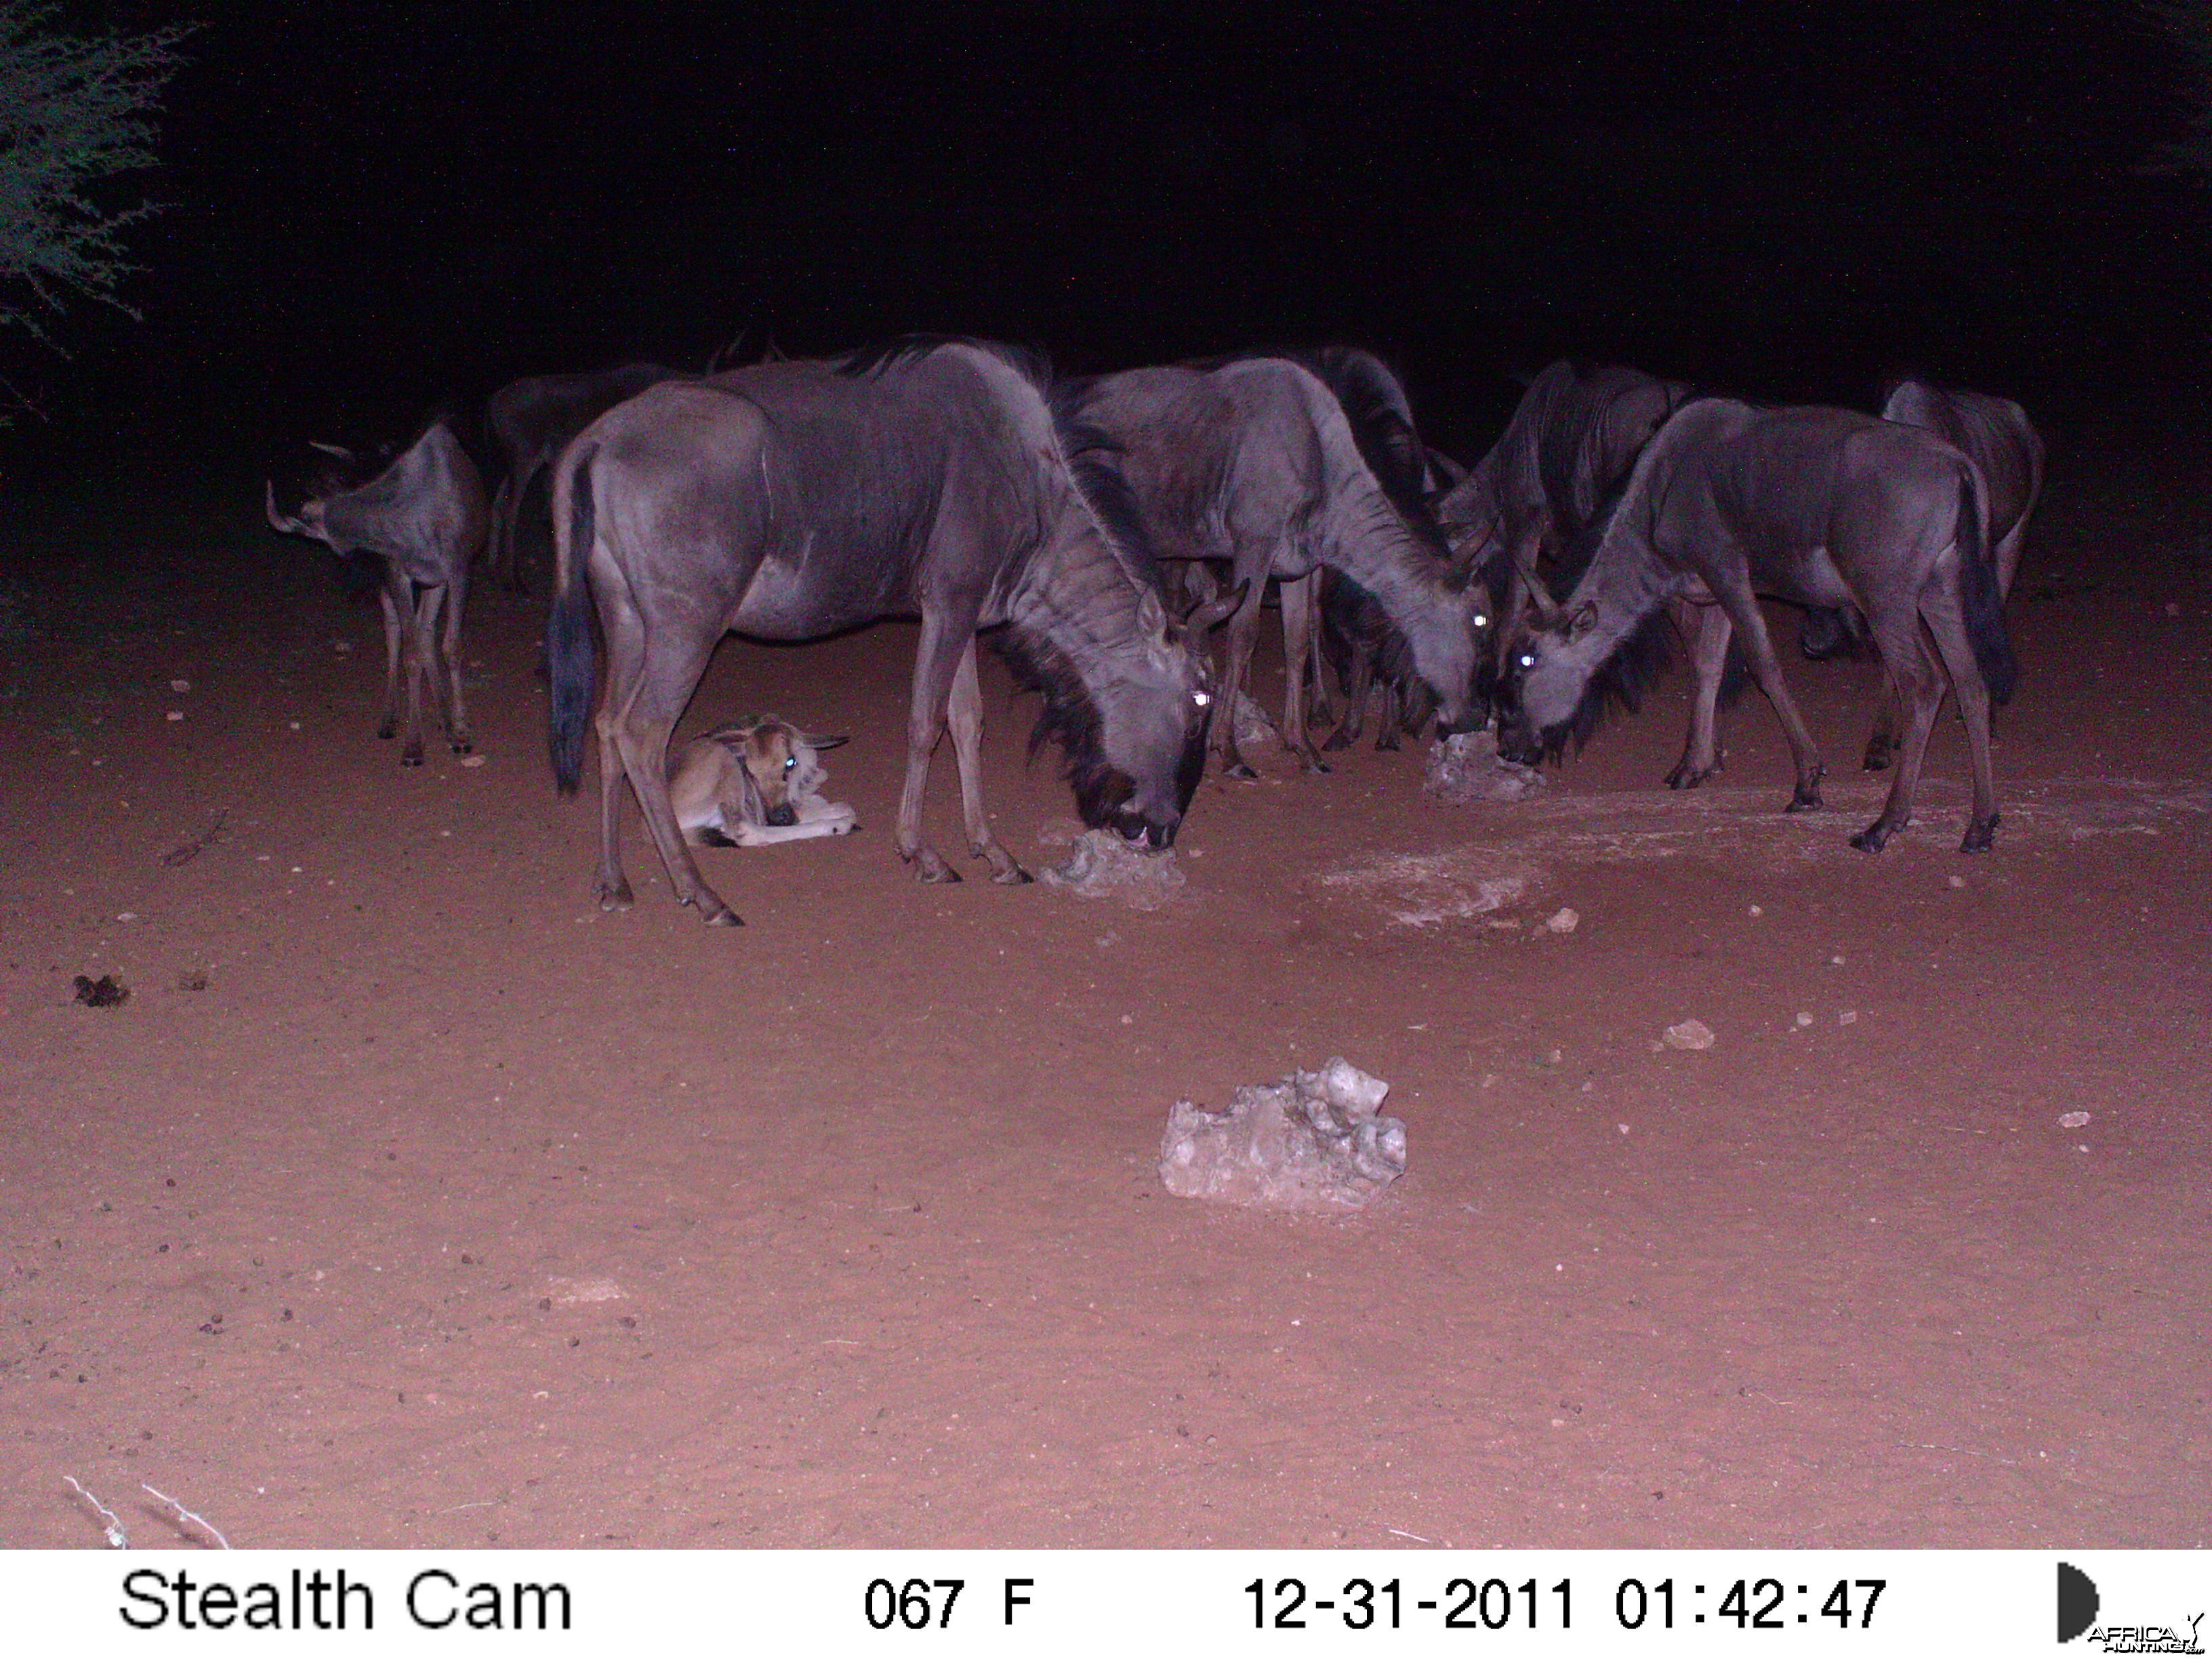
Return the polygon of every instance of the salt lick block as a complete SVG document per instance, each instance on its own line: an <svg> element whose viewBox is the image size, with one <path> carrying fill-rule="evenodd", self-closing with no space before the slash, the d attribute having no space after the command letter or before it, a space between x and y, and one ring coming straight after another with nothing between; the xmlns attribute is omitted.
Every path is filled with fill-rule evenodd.
<svg viewBox="0 0 2212 1659"><path fill-rule="evenodd" d="M1182 1100L1170 1109L1158 1164L1163 1183L1174 1194L1254 1206L1310 1211L1340 1211L1363 1207L1389 1188L1407 1167L1407 1132L1401 1121L1378 1114L1389 1086L1336 1056L1317 1073L1297 1072L1274 1085L1239 1087L1227 1108L1216 1111Z"/></svg>

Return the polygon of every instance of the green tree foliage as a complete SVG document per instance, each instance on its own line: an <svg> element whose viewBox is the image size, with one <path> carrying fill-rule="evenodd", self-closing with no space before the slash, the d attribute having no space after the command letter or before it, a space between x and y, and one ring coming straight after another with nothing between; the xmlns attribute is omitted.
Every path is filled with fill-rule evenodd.
<svg viewBox="0 0 2212 1659"><path fill-rule="evenodd" d="M70 35L53 28L56 7L27 0L0 0L0 326L14 326L48 341L45 323L74 293L131 311L116 290L131 268L123 256L123 231L154 210L149 203L118 208L95 198L94 188L113 176L155 164L154 112L163 88L182 62L175 48L189 30L178 26L137 34Z"/></svg>

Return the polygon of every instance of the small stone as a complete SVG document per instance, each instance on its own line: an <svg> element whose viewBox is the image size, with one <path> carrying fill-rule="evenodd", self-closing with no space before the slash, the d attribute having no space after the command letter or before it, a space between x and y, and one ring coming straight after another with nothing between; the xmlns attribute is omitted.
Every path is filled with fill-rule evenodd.
<svg viewBox="0 0 2212 1659"><path fill-rule="evenodd" d="M1948 877L1948 885L1953 889L1963 889L1966 884L1964 877L1955 874Z"/></svg>
<svg viewBox="0 0 2212 1659"><path fill-rule="evenodd" d="M172 710L167 712L166 720L170 722L182 722L185 717L182 711Z"/></svg>
<svg viewBox="0 0 2212 1659"><path fill-rule="evenodd" d="M1794 1024L1800 1028L1810 1027L1814 1022L1814 1017L1808 1012L1799 1011L1794 1017Z"/></svg>
<svg viewBox="0 0 2212 1659"><path fill-rule="evenodd" d="M1763 907L1755 903L1748 906L1748 915L1755 919L1763 915Z"/></svg>
<svg viewBox="0 0 2212 1659"><path fill-rule="evenodd" d="M118 922L128 923L137 921L137 913L130 911L117 914L116 919Z"/></svg>
<svg viewBox="0 0 2212 1659"><path fill-rule="evenodd" d="M1544 925L1547 930L1555 934L1569 934L1575 932L1579 923L1579 915L1574 908L1563 907L1551 916Z"/></svg>
<svg viewBox="0 0 2212 1659"><path fill-rule="evenodd" d="M1454 735L1432 744L1427 754L1424 792L1452 805L1518 801L1541 793L1547 784L1541 771L1506 759L1498 753L1495 734L1486 731Z"/></svg>
<svg viewBox="0 0 2212 1659"><path fill-rule="evenodd" d="M354 646L349 641L340 640L331 641L333 651L340 654L349 653L352 650Z"/></svg>
<svg viewBox="0 0 2212 1659"><path fill-rule="evenodd" d="M1830 959L1831 965L1844 966L1846 958L1841 954L1833 954Z"/></svg>
<svg viewBox="0 0 2212 1659"><path fill-rule="evenodd" d="M2169 617L2179 617L2182 613L2182 609L2178 602L2167 602L2164 607L2164 614Z"/></svg>
<svg viewBox="0 0 2212 1659"><path fill-rule="evenodd" d="M2075 1110L2064 1114L2058 1118L2058 1126L2069 1129L2077 1129L2087 1126L2092 1120L2092 1113L2081 1110Z"/></svg>
<svg viewBox="0 0 2212 1659"><path fill-rule="evenodd" d="M302 730L301 722L295 720L289 722L289 727L291 731L297 732Z"/></svg>
<svg viewBox="0 0 2212 1659"><path fill-rule="evenodd" d="M1618 1123L1616 1127L1620 1133L1625 1136L1632 1133L1632 1126L1626 1123Z"/></svg>
<svg viewBox="0 0 2212 1659"><path fill-rule="evenodd" d="M188 679L176 678L170 682L171 690L179 694L187 694L191 689L191 684Z"/></svg>
<svg viewBox="0 0 2212 1659"><path fill-rule="evenodd" d="M1856 1023L1859 1018L1858 1011L1854 1010L1841 1011L1838 1016L1839 1025L1850 1025Z"/></svg>
<svg viewBox="0 0 2212 1659"><path fill-rule="evenodd" d="M1712 1048L1716 1041L1715 1034L1701 1021L1692 1018L1670 1026L1663 1032L1663 1041L1667 1046L1681 1051L1704 1051Z"/></svg>
<svg viewBox="0 0 2212 1659"><path fill-rule="evenodd" d="M481 768L485 765L487 757L483 756L472 754L461 759L460 764L463 768L472 769Z"/></svg>

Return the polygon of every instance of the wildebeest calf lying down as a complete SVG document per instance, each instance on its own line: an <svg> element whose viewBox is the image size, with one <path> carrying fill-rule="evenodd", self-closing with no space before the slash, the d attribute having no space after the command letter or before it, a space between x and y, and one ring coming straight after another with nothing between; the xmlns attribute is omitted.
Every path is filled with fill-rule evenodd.
<svg viewBox="0 0 2212 1659"><path fill-rule="evenodd" d="M811 736L772 715L757 715L731 723L684 745L672 771L669 796L685 842L696 846L746 847L848 833L858 827L852 806L824 800L820 791L829 778L817 752L847 743L845 736Z"/></svg>

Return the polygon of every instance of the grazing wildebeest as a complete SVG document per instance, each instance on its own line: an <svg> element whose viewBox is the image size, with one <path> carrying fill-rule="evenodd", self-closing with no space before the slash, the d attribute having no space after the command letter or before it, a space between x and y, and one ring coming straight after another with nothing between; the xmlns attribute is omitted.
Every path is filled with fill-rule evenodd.
<svg viewBox="0 0 2212 1659"><path fill-rule="evenodd" d="M1368 465L1339 394L1311 368L1285 357L1252 356L1209 365L1146 368L1111 374L1063 387L1064 408L1084 428L1101 434L1113 467L1133 495L1159 559L1229 561L1231 593L1242 599L1231 627L1224 695L1240 691L1249 671L1265 587L1270 576L1281 581L1286 673L1282 741L1309 770L1325 770L1308 729L1305 673L1315 623L1314 573L1322 565L1346 571L1372 595L1407 638L1419 671L1437 696L1444 721L1456 726L1468 717L1476 659L1470 596L1453 582L1441 537L1422 507L1409 518ZM1230 776L1256 776L1240 753L1231 720L1216 721L1212 738Z"/></svg>
<svg viewBox="0 0 2212 1659"><path fill-rule="evenodd" d="M812 736L773 715L756 715L727 724L685 744L671 772L669 792L673 814L688 845L750 848L813 837L844 836L858 826L852 806L824 800L822 792L829 775L817 759L820 751L844 744L846 736Z"/></svg>
<svg viewBox="0 0 2212 1659"><path fill-rule="evenodd" d="M466 753L471 746L462 695L459 638L471 562L485 534L486 505L480 476L443 416L433 421L403 453L364 483L349 453L321 444L315 447L348 465L319 478L301 506L288 514L278 509L273 482L265 490L265 512L273 528L323 541L343 556L372 556L379 566L387 654L387 705L377 735L389 739L398 727L400 672L403 658L407 668L407 712L402 765L422 764L422 688L427 678L453 752ZM441 609L445 617L442 643L437 629Z"/></svg>
<svg viewBox="0 0 2212 1659"><path fill-rule="evenodd" d="M502 386L486 401L485 422L506 460L506 474L493 494L489 563L509 592L523 592L516 529L525 497L533 480L585 427L602 413L662 380L678 377L681 372L650 363L634 363L595 372L525 377Z"/></svg>
<svg viewBox="0 0 2212 1659"><path fill-rule="evenodd" d="M1974 774L1973 803L1961 850L1988 848L1997 819L1989 749L1989 705L2008 699L2016 673L1987 543L1981 476L1971 459L1930 433L1848 411L1820 408L1762 409L1711 398L1686 404L1648 443L1601 526L1589 567L1553 621L1524 620L1512 641L1503 748L1519 759L1557 750L1595 717L1593 676L1659 605L1681 600L1703 607L1696 642L1697 690L1689 740L1668 785L1694 787L1719 764L1714 708L1731 632L1741 632L1753 678L1771 700L1790 742L1797 771L1790 811L1818 807L1824 767L1782 678L1756 596L1763 592L1802 605L1851 605L1863 618L1911 716L1901 762L1883 813L1852 844L1875 852L1908 822L1926 745L1948 678L1966 716Z"/></svg>
<svg viewBox="0 0 2212 1659"><path fill-rule="evenodd" d="M1977 464L1986 488L1989 526L2000 597L2008 596L2020 564L2029 517L2040 496L2045 459L2045 443L2022 408L2012 400L1976 392L1943 388L1921 379L1907 378L1896 382L1884 399L1882 418L1926 429L1944 439ZM1826 608L1807 612L1800 629L1801 650L1818 660L1849 650L1856 635L1850 613ZM1899 745L1902 715L1893 688L1887 690L1863 759L1865 770L1884 769Z"/></svg>
<svg viewBox="0 0 2212 1659"><path fill-rule="evenodd" d="M1688 386L1617 365L1583 366L1563 361L1550 364L1530 382L1496 446L1444 494L1436 507L1458 563L1489 588L1496 615L1496 639L1502 644L1531 609L1548 617L1556 595L1571 586L1577 574L1569 556L1602 506L1620 488L1645 443L1690 394ZM1504 669L1501 655L1488 665L1493 676Z"/></svg>
<svg viewBox="0 0 2212 1659"><path fill-rule="evenodd" d="M1109 476L1097 475L1048 400L1042 368L1001 347L956 342L910 343L864 358L760 364L699 383L665 382L599 417L565 452L556 470L556 592L550 630L553 769L564 793L576 788L594 676L588 608L595 599L607 649L609 688L598 719L602 786L599 894L608 908L632 902L618 854L619 811L626 777L680 900L719 925L739 921L697 874L669 805L666 742L723 632L805 641L900 614L921 617L896 848L929 882L958 879L921 834L929 757L951 724L970 847L1001 884L1030 879L993 835L981 795L977 629L1006 623L1000 648L1045 702L1039 729L1061 739L1083 819L1157 848L1170 845L1202 772L1212 693L1204 660L1176 635L1140 555L1126 548Z"/></svg>

